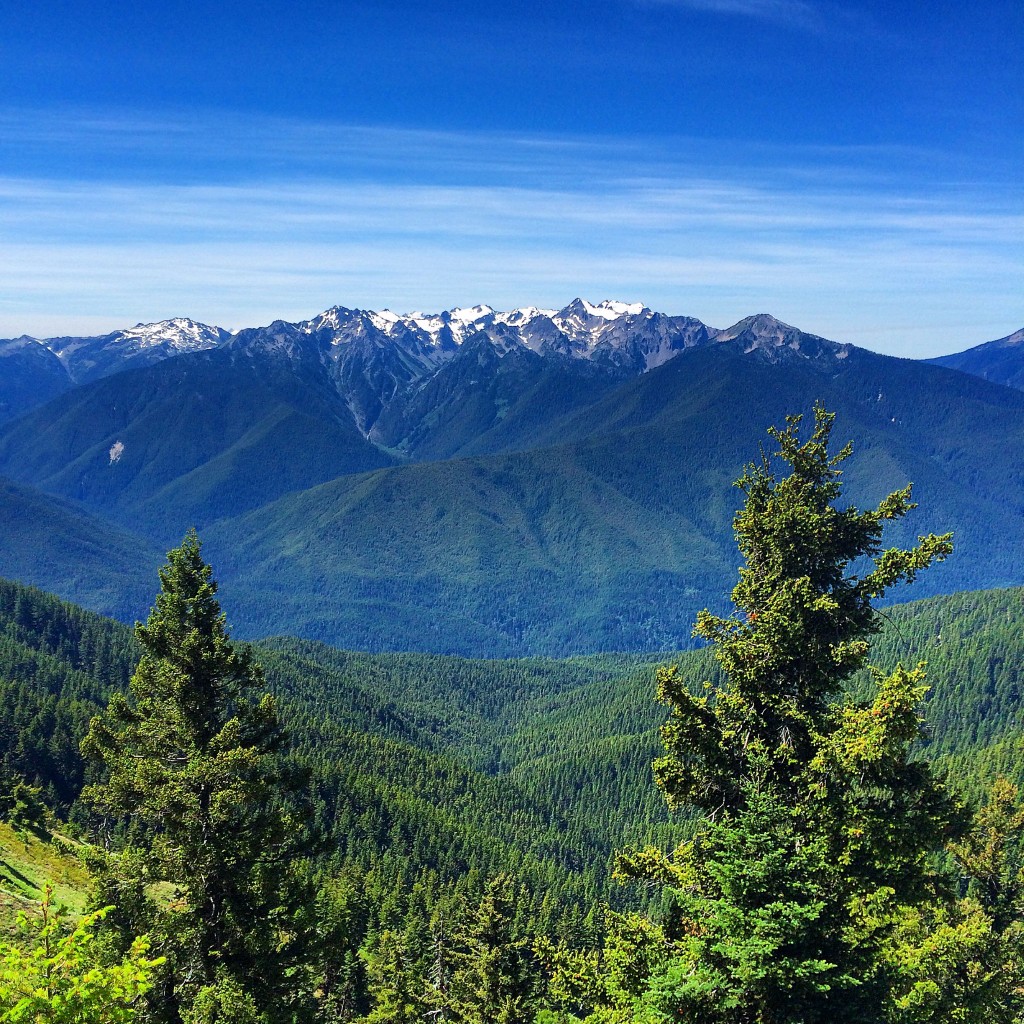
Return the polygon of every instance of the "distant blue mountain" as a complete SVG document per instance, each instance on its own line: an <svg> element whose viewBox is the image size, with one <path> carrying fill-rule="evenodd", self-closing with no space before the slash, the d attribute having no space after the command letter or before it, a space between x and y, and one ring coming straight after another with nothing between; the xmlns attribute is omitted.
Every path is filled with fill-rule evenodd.
<svg viewBox="0 0 1024 1024"><path fill-rule="evenodd" d="M934 358L930 362L962 371L1002 384L1024 390L1024 327L1007 337L986 343L955 354Z"/></svg>
<svg viewBox="0 0 1024 1024"><path fill-rule="evenodd" d="M912 479L923 508L895 537L955 529L958 554L922 581L915 594L1024 582L1024 481L1016 453L1024 448L1024 393L949 368L887 357L807 334L761 313L724 330L626 303L577 300L560 311L529 309L500 313L486 307L407 316L334 307L314 319L207 337L202 347L79 384L0 428L0 473L165 547L195 524L206 539L236 626L248 636L282 631L359 649L413 649L484 655L674 648L688 643L695 611L729 591L736 562L730 520L740 497L730 486L772 425L820 400L840 414L835 435L858 443L846 474L851 499L867 503ZM99 356L78 362L79 373L101 372Z"/></svg>
<svg viewBox="0 0 1024 1024"><path fill-rule="evenodd" d="M0 340L0 422L12 419L24 412L75 386L132 368L151 365L176 355L209 349L226 341L232 335L224 329L200 324L185 317L156 323L144 324L96 337L64 337L37 339L26 335L16 339Z"/></svg>

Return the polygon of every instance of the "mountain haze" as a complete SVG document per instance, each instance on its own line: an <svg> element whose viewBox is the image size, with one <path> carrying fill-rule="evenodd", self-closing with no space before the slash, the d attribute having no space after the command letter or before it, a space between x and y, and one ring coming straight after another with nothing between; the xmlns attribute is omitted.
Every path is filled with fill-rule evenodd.
<svg viewBox="0 0 1024 1024"><path fill-rule="evenodd" d="M550 430L560 442L523 451L384 469L287 496L238 520L219 522L207 532L211 552L246 621L257 633L272 627L260 611L263 601L303 636L345 637L352 646L380 649L409 647L458 653L559 653L598 649L659 649L686 645L697 610L729 591L736 568L730 522L738 495L730 486L768 428L794 410L808 411L815 397L838 411L843 436L856 439L857 453L847 466L850 499L866 504L913 479L923 507L900 535L905 542L927 531L957 530L958 556L935 570L917 593L959 589L976 581L1014 582L1024 570L1016 539L1024 540L1019 501L1024 501L1024 481L1011 471L1006 452L1024 441L1024 395L947 371L856 351L827 373L810 363L781 364L723 346L694 352L622 385L583 411L563 417ZM973 431L975 451L962 449L966 430ZM993 528L1008 541L991 545Z"/></svg>
<svg viewBox="0 0 1024 1024"><path fill-rule="evenodd" d="M977 346L955 354L934 358L931 362L1020 389L1024 389L1024 327L1006 337Z"/></svg>
<svg viewBox="0 0 1024 1024"><path fill-rule="evenodd" d="M218 338L205 334L199 348L78 385L0 429L0 471L25 485L76 503L116 528L170 546L193 524L202 530L239 630L248 636L284 631L349 647L486 655L678 648L687 644L696 611L728 592L736 569L730 521L740 496L730 486L772 425L820 400L839 414L835 436L856 440L856 457L845 467L850 499L867 504L912 480L923 508L900 536L955 529L958 554L924 581L917 594L1024 581L1024 478L1013 454L1024 445L1024 393L950 369L876 354L820 338L759 313L723 330L628 303L576 300L560 311L526 308L502 313L485 306L408 316L336 307L300 324L281 321Z"/></svg>
<svg viewBox="0 0 1024 1024"><path fill-rule="evenodd" d="M197 323L187 318L176 318L158 323L145 324L95 337L61 337L38 339L26 335L16 339L0 340L0 422L13 418L25 411L74 386L129 369L149 365L187 352L202 351L219 345L230 337L230 331Z"/></svg>

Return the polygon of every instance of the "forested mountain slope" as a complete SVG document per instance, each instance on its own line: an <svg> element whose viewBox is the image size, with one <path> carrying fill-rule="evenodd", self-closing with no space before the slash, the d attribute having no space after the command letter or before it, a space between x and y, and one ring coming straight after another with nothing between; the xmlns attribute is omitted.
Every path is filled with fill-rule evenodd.
<svg viewBox="0 0 1024 1024"><path fill-rule="evenodd" d="M1020 389L1024 387L1024 327L1004 338L978 345L961 352L935 358L929 362L968 373L995 382Z"/></svg>
<svg viewBox="0 0 1024 1024"><path fill-rule="evenodd" d="M0 423L12 419L36 406L43 404L71 386L66 370L57 357L34 339L28 336L0 341Z"/></svg>
<svg viewBox="0 0 1024 1024"><path fill-rule="evenodd" d="M206 350L225 342L231 335L226 330L197 323L187 318L176 318L158 323L144 324L98 336L69 336L39 339L28 336L0 340L0 422L11 419L76 386L129 369L150 365L186 352Z"/></svg>
<svg viewBox="0 0 1024 1024"><path fill-rule="evenodd" d="M421 656L372 658L279 640L256 650L271 688L280 693L294 761L311 772L311 811L326 840L330 860L376 870L393 881L428 870L450 880L511 870L538 886L562 891L571 905L605 887L611 842L606 828L593 826L588 815L557 807L533 781L509 775L498 740L504 733L499 714L511 715L521 696L580 686L584 678L617 679L623 667L608 660L568 667L555 663L497 664L467 663ZM17 776L40 786L49 804L61 815L82 821L84 812L77 799L88 772L78 748L90 720L115 692L123 691L139 655L129 628L18 584L0 580L0 771L8 785ZM506 699L487 700L466 715L483 728L460 730L443 712L463 693L492 686ZM432 692L410 689L427 678L436 679Z"/></svg>
<svg viewBox="0 0 1024 1024"><path fill-rule="evenodd" d="M73 389L0 430L0 469L22 484L74 502L161 549L172 545L193 524L201 529L241 636L285 632L356 649L421 650L472 656L561 655L608 650L673 650L687 645L694 613L729 590L733 571L731 482L763 440L766 427L820 399L839 412L836 434L858 442L846 476L851 498L864 504L911 480L925 511L899 527L896 540L929 530L955 530L957 554L920 584L914 595L1024 582L1024 479L1016 455L1024 443L1024 394L937 366L884 357L808 335L762 314L723 331L624 304L579 304L559 310L497 314L485 308L408 319L336 308L302 324L275 323ZM20 544L11 572L130 619L145 610L130 591L118 605L96 601L77 581L89 576L98 595L119 587L120 574L90 562L74 545L54 564L33 544Z"/></svg>
<svg viewBox="0 0 1024 1024"><path fill-rule="evenodd" d="M130 622L142 614L151 599L152 581L164 554L161 546L122 527L111 524L70 501L0 478L0 507L3 511L3 542L0 546L0 574L55 592L90 609Z"/></svg>
<svg viewBox="0 0 1024 1024"><path fill-rule="evenodd" d="M313 380L299 376L293 364L282 365L271 357L249 360L223 348L167 360L151 367L127 371L65 393L41 409L10 425L0 441L0 460L16 468L15 477L52 493L76 500L117 522L131 524L169 547L191 525L246 511L289 491L344 474L384 466L394 461L361 437L340 399Z"/></svg>
<svg viewBox="0 0 1024 1024"><path fill-rule="evenodd" d="M313 772L314 815L331 840L332 857L404 876L428 868L451 878L473 869L486 873L510 868L535 883L577 894L604 890L611 851L652 836L668 843L669 814L651 779L650 764L660 749L656 732L666 713L654 700L654 658L616 657L487 661L421 654L358 654L288 637L259 642L255 648L269 685L281 698L296 757ZM1 582L0 595L0 767L42 786L48 801L62 814L81 819L77 796L86 774L77 746L91 718L113 693L124 688L138 655L129 628L18 584ZM872 662L886 668L928 659L927 752L948 770L956 787L973 793L998 770L1024 782L1020 739L1021 667L1024 663L1024 599L1017 589L938 597L888 610L885 631L874 641ZM694 690L717 671L705 650L672 657Z"/></svg>
<svg viewBox="0 0 1024 1024"><path fill-rule="evenodd" d="M918 585L917 595L1014 582L1024 577L1024 481L1015 454L1024 443L1024 395L948 370L857 352L824 367L795 356L780 363L724 346L694 350L624 384L582 413L566 416L542 449L400 467L344 478L289 496L236 520L223 520L207 531L208 543L242 630L251 635L279 628L345 646L495 655L679 648L687 644L695 612L728 591L734 571L732 482L770 424L821 397L839 412L837 432L858 444L846 474L851 499L864 504L911 480L924 510L897 529L896 541L932 530L954 530L957 554Z"/></svg>

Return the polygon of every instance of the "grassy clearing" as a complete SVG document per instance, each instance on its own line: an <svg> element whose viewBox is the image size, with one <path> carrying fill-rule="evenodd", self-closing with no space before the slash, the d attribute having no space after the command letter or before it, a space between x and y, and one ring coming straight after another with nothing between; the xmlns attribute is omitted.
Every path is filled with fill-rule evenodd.
<svg viewBox="0 0 1024 1024"><path fill-rule="evenodd" d="M89 873L73 852L78 843L59 835L40 837L31 833L17 832L5 823L0 823L0 932L9 932L19 911L33 909L41 901L46 884L53 887L55 903L65 905L74 916L84 911L90 878Z"/></svg>

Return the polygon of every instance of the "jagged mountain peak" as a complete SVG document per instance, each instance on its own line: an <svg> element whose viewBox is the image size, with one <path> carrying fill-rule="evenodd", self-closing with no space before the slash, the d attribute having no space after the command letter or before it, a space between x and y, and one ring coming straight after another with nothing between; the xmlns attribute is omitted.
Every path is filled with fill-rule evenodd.
<svg viewBox="0 0 1024 1024"><path fill-rule="evenodd" d="M321 359L337 367L356 358L361 379L381 373L400 389L449 361L469 339L484 339L501 357L522 348L545 357L589 361L619 373L643 373L668 361L685 349L721 342L736 342L747 352L757 352L769 359L804 357L821 363L848 355L849 348L806 333L766 313L754 314L725 329L710 328L696 318L656 313L643 303L606 298L596 304L578 295L559 311L529 305L502 312L485 303L433 312L421 310L400 314L386 308L378 311L335 306L296 326L302 335L316 336ZM247 345L280 350L279 334L270 327L245 332ZM351 372L340 368L336 375L349 380ZM379 365L371 371L368 361ZM384 371L381 359L390 366Z"/></svg>
<svg viewBox="0 0 1024 1024"><path fill-rule="evenodd" d="M849 353L851 346L834 342L816 335L809 334L766 313L760 313L742 319L731 327L715 332L715 342L737 342L742 344L746 352L758 351L772 358L776 358L787 352L817 361L833 358L845 358Z"/></svg>
<svg viewBox="0 0 1024 1024"><path fill-rule="evenodd" d="M177 317L152 323L140 323L132 327L92 337L69 336L44 339L41 344L57 357L64 366L72 382L78 384L127 369L154 363L173 356L204 351L220 346L233 336L226 329L204 324L185 317Z"/></svg>
<svg viewBox="0 0 1024 1024"><path fill-rule="evenodd" d="M570 302L565 308L555 314L555 319L585 318L612 321L624 316L637 316L649 311L642 302L629 303L616 300L605 299L595 305L578 296Z"/></svg>
<svg viewBox="0 0 1024 1024"><path fill-rule="evenodd" d="M377 310L352 309L339 305L333 306L302 324L305 333L314 333L321 330L348 331L354 327L371 328L390 337L410 332L433 345L444 348L460 346L470 336L498 325L521 328L539 321L549 321L562 330L578 336L581 331L591 334L624 319L656 316L642 303L606 299L596 304L582 298L576 298L561 310L530 306L518 307L508 311L499 311L487 304L453 308L434 313L418 309L407 313L397 313L388 308Z"/></svg>
<svg viewBox="0 0 1024 1024"><path fill-rule="evenodd" d="M198 351L215 347L232 335L226 329L201 323L186 317L177 317L166 320L150 323L138 323L132 328L112 333L110 337L124 342L135 343L139 348L157 345L167 345L177 351Z"/></svg>
<svg viewBox="0 0 1024 1024"><path fill-rule="evenodd" d="M366 311L356 310L340 305L335 305L306 321L301 326L309 333L322 328L337 328L346 324L359 317L369 315Z"/></svg>
<svg viewBox="0 0 1024 1024"><path fill-rule="evenodd" d="M42 343L61 358L84 349L93 350L110 346L117 346L135 351L161 346L173 353L199 351L215 347L232 336L226 329L201 323L186 317L176 317L162 321L147 323L140 322L133 327L122 329L98 336L69 336L44 339Z"/></svg>
<svg viewBox="0 0 1024 1024"><path fill-rule="evenodd" d="M494 309L488 305L484 304L480 304L467 308L456 307L447 312L449 319L466 324L473 324L485 319L495 313Z"/></svg>

